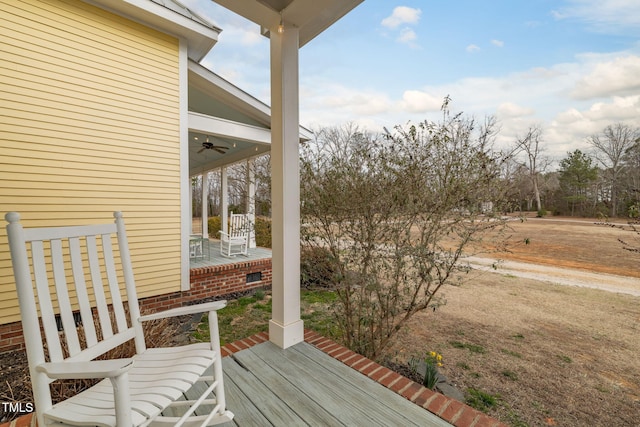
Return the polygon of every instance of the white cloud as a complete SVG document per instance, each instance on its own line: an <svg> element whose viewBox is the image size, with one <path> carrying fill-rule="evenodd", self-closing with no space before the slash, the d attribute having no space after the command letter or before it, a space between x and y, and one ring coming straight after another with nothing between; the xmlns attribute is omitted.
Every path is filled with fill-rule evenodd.
<svg viewBox="0 0 640 427"><path fill-rule="evenodd" d="M443 102L443 98L439 96L435 96L427 92L416 90L408 90L403 93L402 100L398 103L402 110L412 113L425 113L439 110Z"/></svg>
<svg viewBox="0 0 640 427"><path fill-rule="evenodd" d="M397 40L398 41L402 43L410 44L417 39L417 35L416 34L412 29L408 28L404 28L401 32Z"/></svg>
<svg viewBox="0 0 640 427"><path fill-rule="evenodd" d="M552 11L552 15L557 19L576 19L584 22L597 32L616 34L628 34L632 32L636 34L640 34L640 1L636 0L567 0L569 5L563 8Z"/></svg>
<svg viewBox="0 0 640 427"><path fill-rule="evenodd" d="M404 24L417 24L420 18L421 14L421 10L405 6L399 6L393 9L392 15L382 20L381 24L385 27L392 29L394 29Z"/></svg>
<svg viewBox="0 0 640 427"><path fill-rule="evenodd" d="M466 46L466 51L471 53L476 52L481 50L480 47L474 44L473 44Z"/></svg>
<svg viewBox="0 0 640 427"><path fill-rule="evenodd" d="M502 48L503 46L504 48L504 42L500 40L494 39L490 41L494 46Z"/></svg>
<svg viewBox="0 0 640 427"><path fill-rule="evenodd" d="M511 102L506 102L499 105L496 112L498 118L514 118L533 115L535 111L531 108L524 107Z"/></svg>
<svg viewBox="0 0 640 427"><path fill-rule="evenodd" d="M571 94L575 99L586 99L631 94L640 92L640 56L628 55L630 56L619 57L603 62L599 62L594 65L591 72L578 81Z"/></svg>

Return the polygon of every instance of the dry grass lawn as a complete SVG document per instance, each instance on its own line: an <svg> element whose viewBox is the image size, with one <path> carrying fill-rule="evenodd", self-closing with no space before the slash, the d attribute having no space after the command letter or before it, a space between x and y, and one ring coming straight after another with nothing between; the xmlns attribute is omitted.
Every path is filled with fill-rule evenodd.
<svg viewBox="0 0 640 427"><path fill-rule="evenodd" d="M472 273L471 281L461 287L449 287L444 290L448 303L437 311L419 314L404 332L393 351L401 359L434 351L443 354L445 363L442 372L462 391L476 390L486 400L486 412L512 426L640 426L640 298L597 290L557 285L492 273ZM623 251L617 241L619 231L588 222L578 223L546 219L514 223L513 235L515 240L529 238L531 244L517 246L511 254L501 254L501 258L639 277L640 256Z"/></svg>

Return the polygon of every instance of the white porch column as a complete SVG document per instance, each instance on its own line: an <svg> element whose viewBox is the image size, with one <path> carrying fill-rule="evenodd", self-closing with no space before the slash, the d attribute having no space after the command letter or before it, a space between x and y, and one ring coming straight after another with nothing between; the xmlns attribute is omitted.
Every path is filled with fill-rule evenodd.
<svg viewBox="0 0 640 427"><path fill-rule="evenodd" d="M246 160L246 168L247 174L246 178L247 184L247 205L246 207L247 217L250 223L255 225L255 188L256 190L255 181L255 168L254 159L252 158ZM250 235L249 248L256 248L256 243L255 228L254 226L254 232Z"/></svg>
<svg viewBox="0 0 640 427"><path fill-rule="evenodd" d="M228 232L228 182L227 167L225 166L221 168L221 230L226 233Z"/></svg>
<svg viewBox="0 0 640 427"><path fill-rule="evenodd" d="M201 215L202 219L202 237L206 239L208 238L208 172L204 172L202 176L202 211Z"/></svg>
<svg viewBox="0 0 640 427"><path fill-rule="evenodd" d="M272 318L269 325L270 341L284 349L304 340L303 322L300 318L300 211L299 200L300 196L299 183L299 104L298 93L299 89L298 68L299 33L297 28L286 26L284 32L271 31L270 38L271 70L271 128L272 133L271 154L272 178L272 266L273 270L272 283Z"/></svg>

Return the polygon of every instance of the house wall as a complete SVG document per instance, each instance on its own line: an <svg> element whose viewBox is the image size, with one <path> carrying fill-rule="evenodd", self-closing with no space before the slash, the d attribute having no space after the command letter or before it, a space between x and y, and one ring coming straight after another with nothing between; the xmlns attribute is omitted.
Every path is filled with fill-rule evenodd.
<svg viewBox="0 0 640 427"><path fill-rule="evenodd" d="M154 312L184 306L200 300L210 300L214 298L247 291L258 288L270 288L272 284L272 275L271 258L190 269L190 277L191 285L189 290L147 297L140 300L140 308L142 312ZM15 350L24 350L24 339L21 322L0 324L0 353ZM248 275L254 275L260 273L260 280L248 281Z"/></svg>
<svg viewBox="0 0 640 427"><path fill-rule="evenodd" d="M180 291L180 113L179 40L76 0L0 0L0 164L0 213L20 211L25 226L54 226L112 221L114 209L124 212L140 298ZM19 316L5 229L0 227L0 325L18 321Z"/></svg>

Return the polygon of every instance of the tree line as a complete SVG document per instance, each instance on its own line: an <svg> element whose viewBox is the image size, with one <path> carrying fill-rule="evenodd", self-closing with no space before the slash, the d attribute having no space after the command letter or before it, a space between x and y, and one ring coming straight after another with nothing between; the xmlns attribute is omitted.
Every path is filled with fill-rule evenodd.
<svg viewBox="0 0 640 427"><path fill-rule="evenodd" d="M540 124L529 127L523 135L516 138L512 146L502 154L501 175L508 188L509 209L520 211L537 211L541 217L548 214L584 217L613 218L640 218L640 129L620 122L606 126L600 133L590 135L587 139L589 150L574 150L561 159L553 159L545 155L544 130ZM249 165L243 163L229 167L228 174L230 210L244 213L248 196L247 187L247 166L254 169L256 192L255 198L256 214L266 216L270 215L270 174L269 155L254 159ZM340 127L316 130L316 139L306 144L333 143L325 139L341 139L346 147L360 142L349 140L366 133L351 124ZM209 188L206 206L210 216L220 215L221 185L219 171L213 171L204 182ZM202 177L193 177L192 182L194 216L198 216L202 208ZM498 130L495 118L489 116L486 120L496 136ZM384 135L368 135L371 140Z"/></svg>
<svg viewBox="0 0 640 427"><path fill-rule="evenodd" d="M537 210L540 216L549 213L561 215L609 218L640 218L640 129L620 122L606 126L601 132L588 136L587 141L590 150L573 150L560 160L555 170L550 170L551 159L544 156L543 128L539 125L530 127L524 135L515 141L513 158L510 164L509 178L512 184L512 201L522 210Z"/></svg>

